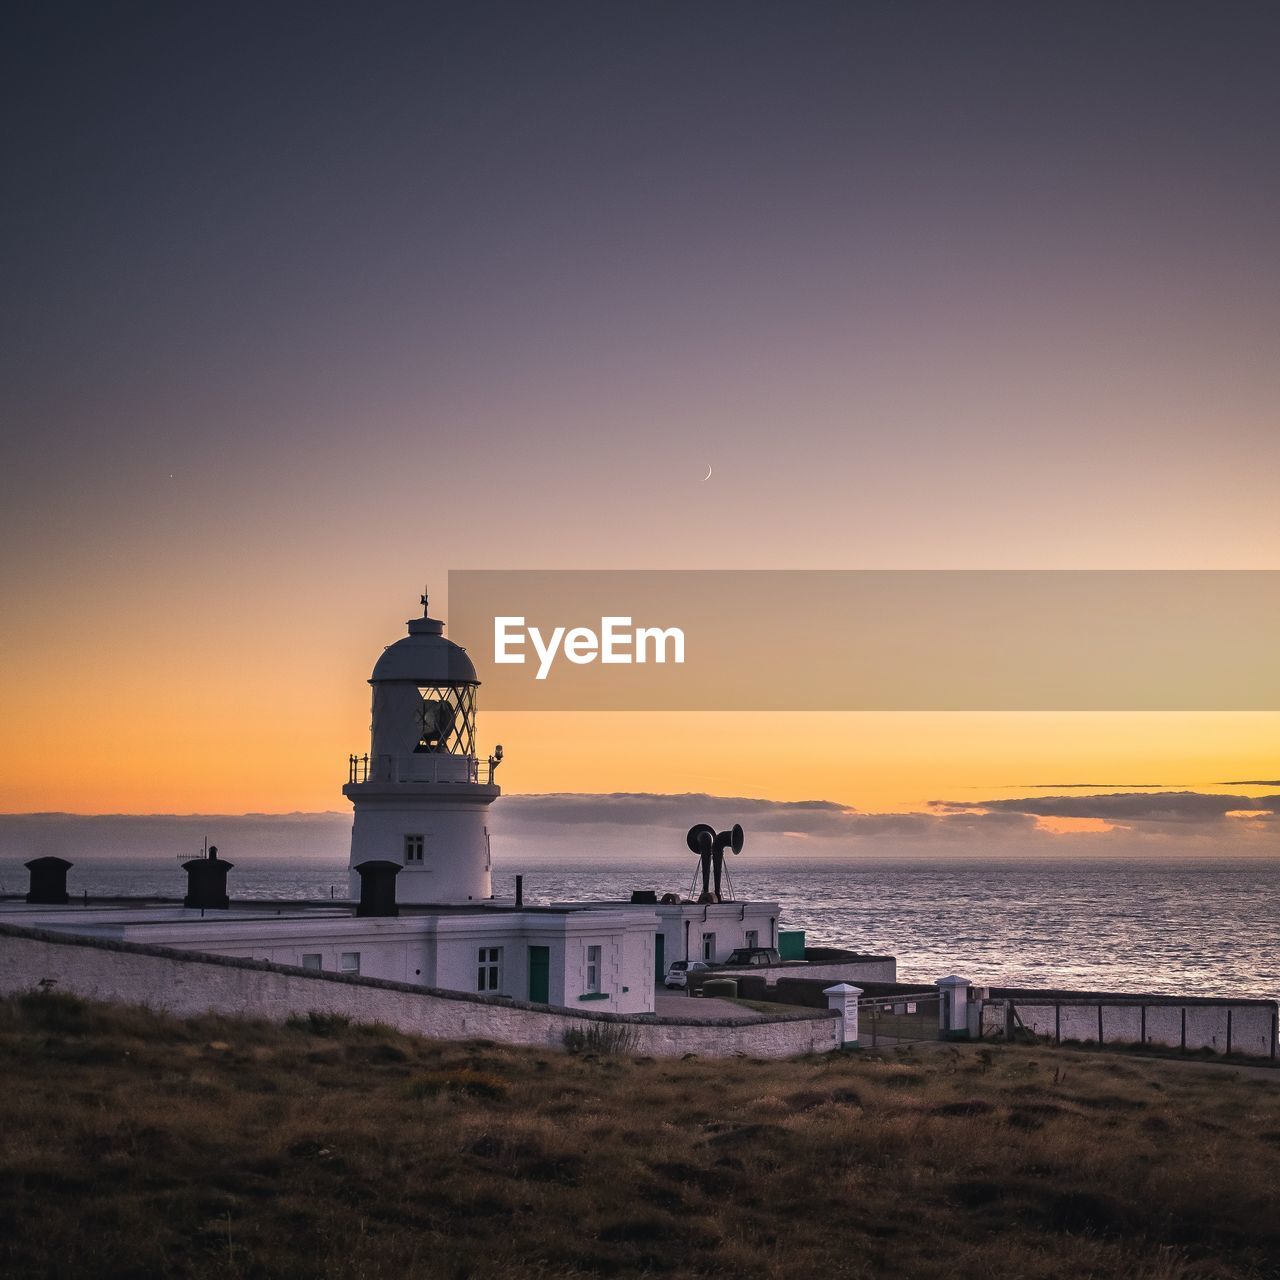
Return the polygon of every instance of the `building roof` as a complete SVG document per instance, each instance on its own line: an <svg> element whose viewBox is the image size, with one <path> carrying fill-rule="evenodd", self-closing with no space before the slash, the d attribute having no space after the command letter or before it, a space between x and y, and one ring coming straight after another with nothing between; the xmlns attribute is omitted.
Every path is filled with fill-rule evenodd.
<svg viewBox="0 0 1280 1280"><path fill-rule="evenodd" d="M406 636L388 646L375 664L370 682L411 682L421 686L480 683L474 666L463 648L443 636L444 625L442 621L425 616L408 621Z"/></svg>

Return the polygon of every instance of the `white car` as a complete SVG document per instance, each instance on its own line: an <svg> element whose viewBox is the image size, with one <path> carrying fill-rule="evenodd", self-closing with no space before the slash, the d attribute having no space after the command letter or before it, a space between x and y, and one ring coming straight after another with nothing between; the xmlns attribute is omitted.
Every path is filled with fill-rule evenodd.
<svg viewBox="0 0 1280 1280"><path fill-rule="evenodd" d="M682 960L673 962L668 968L664 980L664 984L667 989L686 989L688 982L688 973L693 972L706 972L721 967L713 963L697 960L687 961Z"/></svg>

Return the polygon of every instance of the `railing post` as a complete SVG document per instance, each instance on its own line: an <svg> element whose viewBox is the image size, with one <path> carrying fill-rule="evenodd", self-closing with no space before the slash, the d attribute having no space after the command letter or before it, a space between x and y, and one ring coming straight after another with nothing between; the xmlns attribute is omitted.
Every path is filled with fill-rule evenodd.
<svg viewBox="0 0 1280 1280"><path fill-rule="evenodd" d="M858 1001L864 990L846 983L839 983L823 990L829 1008L837 1010L841 1016L841 1039L843 1048L858 1048L859 1028Z"/></svg>

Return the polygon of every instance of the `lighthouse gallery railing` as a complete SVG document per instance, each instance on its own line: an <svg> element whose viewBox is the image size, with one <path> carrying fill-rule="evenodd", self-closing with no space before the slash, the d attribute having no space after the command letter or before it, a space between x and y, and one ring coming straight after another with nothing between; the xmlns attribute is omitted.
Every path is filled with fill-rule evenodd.
<svg viewBox="0 0 1280 1280"><path fill-rule="evenodd" d="M413 778L403 780L432 783L466 783L492 785L497 761L491 757L484 762L473 756L461 757L445 753L414 757ZM353 755L349 756L349 785L380 781L401 781L394 756ZM460 761L465 761L465 770L460 769Z"/></svg>

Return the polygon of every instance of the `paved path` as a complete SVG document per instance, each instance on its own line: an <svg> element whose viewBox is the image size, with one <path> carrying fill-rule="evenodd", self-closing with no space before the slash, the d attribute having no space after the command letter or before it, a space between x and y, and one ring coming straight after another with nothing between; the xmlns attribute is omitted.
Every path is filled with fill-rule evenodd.
<svg viewBox="0 0 1280 1280"><path fill-rule="evenodd" d="M745 1020L756 1019L761 1016L758 1012L731 1001L712 997L690 997L682 992L660 989L655 992L655 1014L668 1017L722 1018L734 1020ZM786 1011L787 1006L779 1006L780 1010Z"/></svg>

